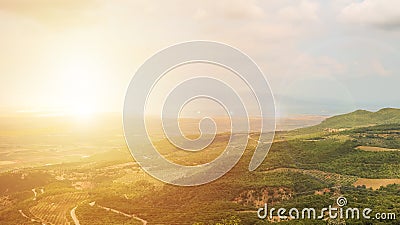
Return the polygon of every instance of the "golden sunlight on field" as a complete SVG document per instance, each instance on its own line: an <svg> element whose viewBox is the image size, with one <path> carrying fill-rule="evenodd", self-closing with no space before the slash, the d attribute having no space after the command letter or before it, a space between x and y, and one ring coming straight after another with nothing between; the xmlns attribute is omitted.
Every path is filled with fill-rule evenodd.
<svg viewBox="0 0 400 225"><path fill-rule="evenodd" d="M353 185L357 187L358 186L366 185L366 188L371 188L374 190L376 190L380 188L381 186L384 187L390 184L400 184L400 179L375 179L359 178Z"/></svg>
<svg viewBox="0 0 400 225"><path fill-rule="evenodd" d="M356 148L356 149L363 150L363 151L376 152L384 152L395 151L399 151L399 149L393 149L380 147L366 146L359 146L357 147Z"/></svg>

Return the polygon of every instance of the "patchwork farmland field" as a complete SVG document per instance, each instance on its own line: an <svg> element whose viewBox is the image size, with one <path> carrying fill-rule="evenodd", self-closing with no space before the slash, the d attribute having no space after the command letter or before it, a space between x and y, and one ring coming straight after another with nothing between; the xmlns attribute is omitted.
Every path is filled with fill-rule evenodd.
<svg viewBox="0 0 400 225"><path fill-rule="evenodd" d="M87 193L67 193L61 194L48 196L37 200L37 204L29 209L30 214L37 220L38 220L45 224L53 224L66 225L71 223L72 221L68 216L71 209L77 205L82 201L87 198Z"/></svg>

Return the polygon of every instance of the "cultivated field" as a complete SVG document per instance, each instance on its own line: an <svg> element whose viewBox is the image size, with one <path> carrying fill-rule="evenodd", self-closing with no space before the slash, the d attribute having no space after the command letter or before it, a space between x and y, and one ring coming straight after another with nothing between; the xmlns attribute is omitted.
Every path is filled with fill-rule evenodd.
<svg viewBox="0 0 400 225"><path fill-rule="evenodd" d="M385 152L396 151L400 151L399 149L393 149L380 147L366 146L359 146L357 147L356 148L356 149L363 150L363 151L378 152Z"/></svg>
<svg viewBox="0 0 400 225"><path fill-rule="evenodd" d="M86 193L64 193L66 194L52 195L38 200L36 205L30 208L29 212L35 219L40 221L44 224L69 225L72 221L67 216L72 208L73 208L83 200L88 197Z"/></svg>
<svg viewBox="0 0 400 225"><path fill-rule="evenodd" d="M374 190L376 190L380 188L380 187L384 187L391 184L400 184L400 179L372 179L362 178L358 178L357 180L353 185L357 187L357 186L361 186L365 185L366 188L371 188Z"/></svg>

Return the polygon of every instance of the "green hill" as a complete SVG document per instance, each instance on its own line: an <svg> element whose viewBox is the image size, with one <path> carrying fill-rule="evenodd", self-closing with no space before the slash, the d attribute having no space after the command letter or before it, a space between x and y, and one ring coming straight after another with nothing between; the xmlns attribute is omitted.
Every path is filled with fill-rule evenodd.
<svg viewBox="0 0 400 225"><path fill-rule="evenodd" d="M335 116L329 118L322 122L319 126L326 128L349 128L366 126L373 125L385 124L400 123L400 109L389 108L385 108L376 112L372 112L364 110L358 110L351 113Z"/></svg>
<svg viewBox="0 0 400 225"><path fill-rule="evenodd" d="M400 123L400 109L392 108L385 108L375 112L364 110L357 110L353 112L341 115L334 116L326 119L319 124L314 126L299 129L294 132L309 133L321 131L329 128L334 129L349 128L364 127L376 125L389 124L396 124Z"/></svg>

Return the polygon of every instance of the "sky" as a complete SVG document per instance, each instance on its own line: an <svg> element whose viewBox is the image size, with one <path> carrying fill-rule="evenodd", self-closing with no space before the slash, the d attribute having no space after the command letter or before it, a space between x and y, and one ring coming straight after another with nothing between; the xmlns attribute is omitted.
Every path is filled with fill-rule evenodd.
<svg viewBox="0 0 400 225"><path fill-rule="evenodd" d="M296 1L281 0L261 1L126 1L89 0L85 1L65 0L0 0L0 111L29 111L58 110L74 113L93 111L122 112L124 98L128 85L138 67L149 57L165 47L181 42L193 40L210 40L225 43L243 51L257 63L269 81L276 100L278 115L309 114L329 115L347 112L358 109L376 110L385 107L400 107L400 16L400 2L395 0L360 0L314 1L310 0Z"/></svg>

